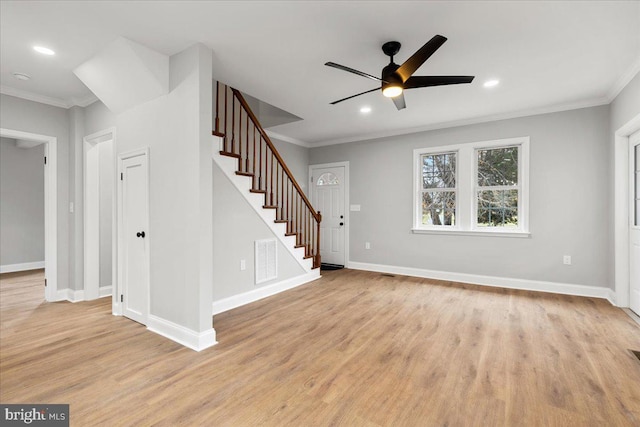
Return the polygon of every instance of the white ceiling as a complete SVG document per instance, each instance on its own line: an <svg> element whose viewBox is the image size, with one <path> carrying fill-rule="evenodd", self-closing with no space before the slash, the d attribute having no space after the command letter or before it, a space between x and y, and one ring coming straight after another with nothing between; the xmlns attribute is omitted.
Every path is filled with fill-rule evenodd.
<svg viewBox="0 0 640 427"><path fill-rule="evenodd" d="M640 1L501 1L438 2L362 1L271 2L136 1L1 1L0 6L1 92L22 95L63 105L86 104L92 95L71 71L121 35L169 56L199 41L214 52L214 77L305 120L274 127L270 130L290 139L313 144L339 142L504 117L607 103L640 68ZM401 63L436 33L450 39L416 72L420 75L476 75L475 81L469 85L417 89L406 92L407 109L400 111L377 91L334 106L328 102L376 87L376 82L322 65L329 60L376 75L389 60L379 49L384 42L395 39L403 44L395 62ZM37 43L56 50L54 57L44 57L31 49ZM500 85L488 91L481 84L491 78L500 78ZM11 77L13 72L24 72L33 78L26 82ZM358 113L362 105L368 105L374 110L366 116Z"/></svg>

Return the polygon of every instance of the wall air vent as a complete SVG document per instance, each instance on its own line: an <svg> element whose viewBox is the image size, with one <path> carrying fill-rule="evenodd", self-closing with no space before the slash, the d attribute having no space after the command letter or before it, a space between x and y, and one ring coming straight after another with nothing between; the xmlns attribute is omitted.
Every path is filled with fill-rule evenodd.
<svg viewBox="0 0 640 427"><path fill-rule="evenodd" d="M277 241L274 239L266 239L264 240L259 240L255 241L255 264L256 284L258 284L277 278Z"/></svg>

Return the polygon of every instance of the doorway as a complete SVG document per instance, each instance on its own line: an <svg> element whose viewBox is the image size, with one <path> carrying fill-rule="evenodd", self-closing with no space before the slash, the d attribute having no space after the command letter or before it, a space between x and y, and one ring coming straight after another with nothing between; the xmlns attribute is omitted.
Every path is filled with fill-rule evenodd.
<svg viewBox="0 0 640 427"><path fill-rule="evenodd" d="M349 241L349 202L348 198L349 188L349 162L338 162L327 164L311 165L309 168L311 199L313 206L322 214L322 221L320 225L320 253L323 266L330 268L348 267Z"/></svg>
<svg viewBox="0 0 640 427"><path fill-rule="evenodd" d="M8 138L44 144L44 157L43 161L44 173L44 227L45 287L44 297L48 301L56 301L65 299L66 295L58 295L57 288L57 162L57 138L50 136L14 130L10 129L0 128L0 137Z"/></svg>
<svg viewBox="0 0 640 427"><path fill-rule="evenodd" d="M115 207L113 200L115 173L115 163L113 155L115 130L109 129L85 137L83 144L83 171L84 205L83 219L84 223L84 299L91 300L112 294L112 279L115 268L113 261L115 234Z"/></svg>
<svg viewBox="0 0 640 427"><path fill-rule="evenodd" d="M146 326L148 317L150 292L149 285L149 248L150 243L149 220L149 169L148 165L149 153L148 148L118 155L118 218L117 222L118 236L118 271L117 302L119 306L113 314L121 314Z"/></svg>
<svg viewBox="0 0 640 427"><path fill-rule="evenodd" d="M630 203L629 250L630 257L629 261L630 265L630 297L629 308L637 314L640 314L640 131L637 131L629 137L629 182L630 194L629 199Z"/></svg>
<svg viewBox="0 0 640 427"><path fill-rule="evenodd" d="M615 132L614 163L614 216L615 300L616 305L622 307L631 307L632 301L632 295L637 288L640 277L639 257L640 251L635 243L638 235L638 227L635 222L638 208L636 202L638 182L636 151L636 145L634 141L638 138L637 134L640 130L640 113ZM640 309L637 305L634 311Z"/></svg>

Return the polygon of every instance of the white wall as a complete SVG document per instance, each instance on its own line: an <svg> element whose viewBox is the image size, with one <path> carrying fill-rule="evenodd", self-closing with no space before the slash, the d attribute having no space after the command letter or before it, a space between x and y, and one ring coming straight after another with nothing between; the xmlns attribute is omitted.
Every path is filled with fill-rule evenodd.
<svg viewBox="0 0 640 427"><path fill-rule="evenodd" d="M44 228L44 145L39 145L28 149L16 147L14 139L0 138L0 266L37 262L44 262L44 241L45 237Z"/></svg>
<svg viewBox="0 0 640 427"><path fill-rule="evenodd" d="M148 146L150 150L149 162L150 184L150 211L149 238L151 270L150 285L150 314L195 331L211 330L212 276L212 207L212 159L211 132L213 128L211 102L212 84L211 51L200 45L196 45L170 58L170 93L121 113L116 118L116 155L132 150Z"/></svg>
<svg viewBox="0 0 640 427"><path fill-rule="evenodd" d="M57 281L59 290L69 287L69 209L69 114L68 110L18 98L6 95L0 93L0 123L3 128L56 137L57 141L57 159L58 163L57 178L58 203L57 222L58 239L57 246L57 268L58 274Z"/></svg>
<svg viewBox="0 0 640 427"><path fill-rule="evenodd" d="M213 231L214 237L213 260L213 300L218 301L222 299L252 291L258 287L265 286L305 274L303 269L278 239L278 278L255 285L255 264L254 242L261 239L277 238L271 230L215 163L213 170ZM246 270L240 271L240 262L243 258L246 263Z"/></svg>
<svg viewBox="0 0 640 427"><path fill-rule="evenodd" d="M610 210L607 202L610 189L609 144L609 106L604 106L493 122L380 139L310 149L310 163L315 164L349 160L350 164L350 203L361 205L361 212L351 212L350 243L350 261L461 273L595 286L610 286L609 263L609 232ZM530 238L411 234L412 225L413 149L515 137L530 136ZM562 263L562 255L572 255L573 265L567 266ZM364 248L367 241L372 243L370 251Z"/></svg>

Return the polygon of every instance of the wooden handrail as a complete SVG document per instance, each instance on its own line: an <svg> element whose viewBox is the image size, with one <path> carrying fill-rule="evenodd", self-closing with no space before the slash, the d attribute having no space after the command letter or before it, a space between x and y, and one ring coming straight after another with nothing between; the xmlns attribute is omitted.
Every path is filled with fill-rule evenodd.
<svg viewBox="0 0 640 427"><path fill-rule="evenodd" d="M250 192L264 194L264 209L276 209L276 223L286 223L286 236L295 236L295 248L304 248L304 258L313 258L313 268L319 268L321 264L320 247L320 224L323 216L315 210L258 120L242 94L238 90L216 82L216 110L214 135L225 138L221 154L238 159L237 174L251 177L252 181ZM221 86L224 91L224 105L222 109L220 103L222 96L220 92ZM224 117L220 121L220 115L224 111Z"/></svg>
<svg viewBox="0 0 640 427"><path fill-rule="evenodd" d="M260 133L283 169L289 178L304 202L316 220L321 222L321 215L315 211L312 205L298 184L289 168L281 157L279 153L275 148L267 133L262 127L246 101L242 95L237 89L231 88L234 95L239 101L243 107L245 111L250 117L253 123Z"/></svg>

